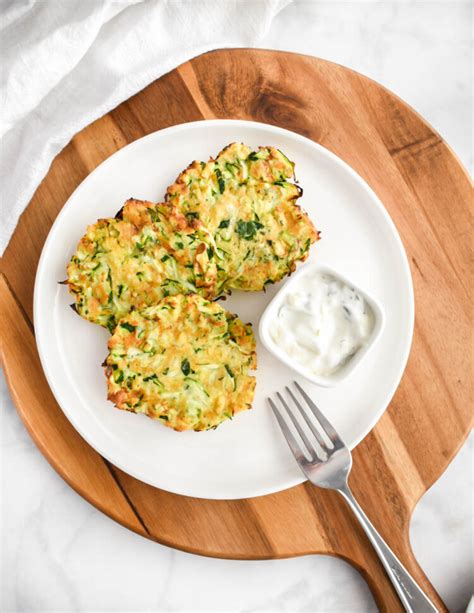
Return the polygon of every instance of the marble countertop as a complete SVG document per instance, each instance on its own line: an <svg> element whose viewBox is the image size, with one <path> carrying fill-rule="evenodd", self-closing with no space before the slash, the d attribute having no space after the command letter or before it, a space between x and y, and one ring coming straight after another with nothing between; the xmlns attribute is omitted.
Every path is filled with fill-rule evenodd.
<svg viewBox="0 0 474 613"><path fill-rule="evenodd" d="M82 499L54 472L33 444L16 413L2 377L0 385L2 412L1 445L2 490L1 611L272 611L369 611L377 609L367 586L358 573L344 561L324 556L309 556L288 560L253 562L215 560L175 551L143 539L114 523ZM437 129L468 168L472 168L470 74L471 11L469 2L305 2L290 4L277 16L260 46L316 55L348 66L379 81L409 103ZM464 611L469 601L472 582L472 459L474 440L471 436L444 475L421 500L414 513L410 536L415 555L452 612Z"/></svg>

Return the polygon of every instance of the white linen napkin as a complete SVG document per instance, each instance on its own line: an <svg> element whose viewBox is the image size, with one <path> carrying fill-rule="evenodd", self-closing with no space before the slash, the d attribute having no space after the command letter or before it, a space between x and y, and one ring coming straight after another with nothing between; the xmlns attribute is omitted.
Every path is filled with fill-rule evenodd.
<svg viewBox="0 0 474 613"><path fill-rule="evenodd" d="M3 0L0 6L1 68L0 91L0 179L1 191L0 214L0 255L4 251L21 215L57 153L67 144L73 135L160 76L193 57L215 48L255 46L267 31L273 18L290 0Z"/></svg>

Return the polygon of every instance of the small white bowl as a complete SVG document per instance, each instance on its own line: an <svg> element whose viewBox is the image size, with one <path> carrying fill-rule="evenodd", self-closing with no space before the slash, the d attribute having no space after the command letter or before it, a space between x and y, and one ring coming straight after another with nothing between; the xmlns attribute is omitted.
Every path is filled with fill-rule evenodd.
<svg viewBox="0 0 474 613"><path fill-rule="evenodd" d="M380 337L385 324L385 316L383 310L378 301L353 283L343 275L327 266L321 265L302 266L287 282L267 306L260 320L259 329L259 335L262 342L267 349L281 361L311 382L322 387L334 387L347 378L372 348ZM359 293L366 301L373 311L375 321L373 330L366 344L340 369L335 373L329 376L322 376L314 374L307 368L293 359L280 347L274 341L269 331L270 322L275 318L278 310L287 294L290 293L295 284L302 276L311 275L318 273L327 273L339 279Z"/></svg>

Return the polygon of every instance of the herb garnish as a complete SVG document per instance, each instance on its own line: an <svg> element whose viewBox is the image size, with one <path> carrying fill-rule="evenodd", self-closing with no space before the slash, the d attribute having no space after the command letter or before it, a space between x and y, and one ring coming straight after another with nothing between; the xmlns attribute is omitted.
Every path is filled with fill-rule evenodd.
<svg viewBox="0 0 474 613"><path fill-rule="evenodd" d="M217 168L215 171L215 172L217 179L220 193L222 194L224 192L225 188L225 181L220 170Z"/></svg>
<svg viewBox="0 0 474 613"><path fill-rule="evenodd" d="M130 333L135 331L136 327L126 322L120 324L120 327L125 329Z"/></svg>
<svg viewBox="0 0 474 613"><path fill-rule="evenodd" d="M264 227L259 221L249 221L239 220L237 223L236 230L240 237L246 240L250 240L254 238L258 230Z"/></svg>
<svg viewBox="0 0 474 613"><path fill-rule="evenodd" d="M186 359L184 359L181 364L181 369L184 375L187 376L190 374L191 370L190 364L188 360Z"/></svg>
<svg viewBox="0 0 474 613"><path fill-rule="evenodd" d="M159 386L161 383L158 378L156 374L154 374L144 378L143 381L146 382L150 381L154 383Z"/></svg>

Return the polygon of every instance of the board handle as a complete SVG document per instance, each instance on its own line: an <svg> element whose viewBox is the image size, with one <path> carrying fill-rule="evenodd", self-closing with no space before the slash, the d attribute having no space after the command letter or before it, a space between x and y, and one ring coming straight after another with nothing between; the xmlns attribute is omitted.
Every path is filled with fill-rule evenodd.
<svg viewBox="0 0 474 613"><path fill-rule="evenodd" d="M347 553L335 554L353 566L362 576L367 583L377 605L381 612L394 613L401 613L406 611L394 587L369 540L365 539L366 547L351 548ZM432 603L436 610L442 613L449 613L447 608L415 559L407 538L405 538L404 550L397 552L404 562L404 566ZM427 610L413 607L414 612Z"/></svg>
<svg viewBox="0 0 474 613"><path fill-rule="evenodd" d="M372 524L358 503L347 484L346 486L338 490L344 498L358 520L379 558L394 588L397 593L404 608L409 613L438 613L438 609L428 597L386 543Z"/></svg>

